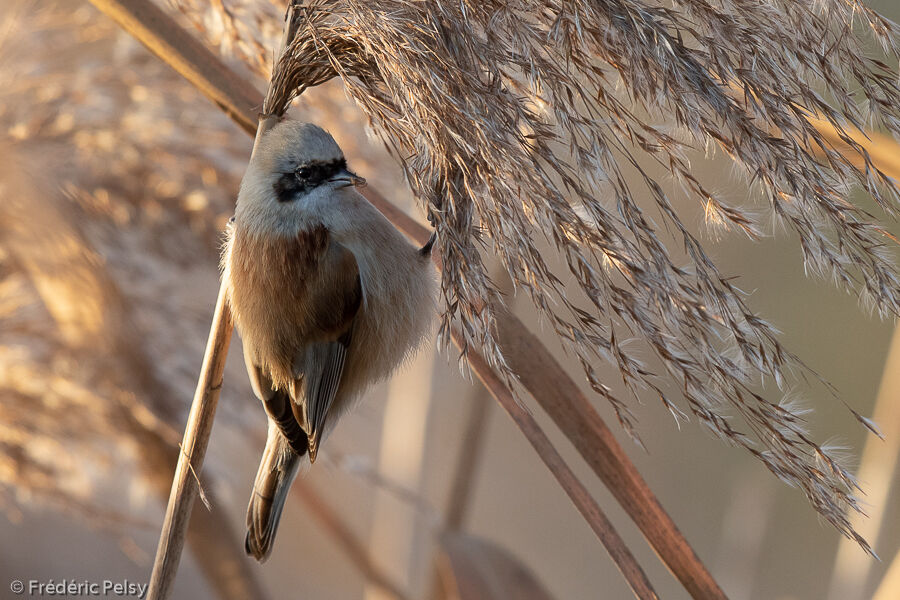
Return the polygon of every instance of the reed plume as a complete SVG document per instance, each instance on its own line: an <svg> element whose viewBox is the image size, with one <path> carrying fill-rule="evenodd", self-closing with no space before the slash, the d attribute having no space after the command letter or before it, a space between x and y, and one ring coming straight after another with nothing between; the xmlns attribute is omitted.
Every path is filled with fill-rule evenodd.
<svg viewBox="0 0 900 600"><path fill-rule="evenodd" d="M782 388L802 362L781 346L775 329L748 306L743 292L716 265L673 201L681 195L699 202L710 226L759 238L770 220L797 234L807 270L832 279L884 316L900 314L900 295L891 236L877 221L897 214L898 188L848 133L855 128L873 128L900 135L900 91L897 74L886 62L898 58L900 28L856 0L772 1L521 0L516 2L311 0L303 3L296 22L300 32L285 59L292 66L281 85L298 93L338 76L397 159L436 229L443 260L444 335L459 321L468 342L481 348L503 370L491 306L503 300L484 268L486 256L499 256L517 291L525 293L581 365L592 388L611 403L623 427L637 435L626 400L594 370L598 357L618 367L627 395L654 395L678 418L691 414L721 438L748 450L784 481L803 490L815 508L840 531L870 549L846 519L846 509L859 510L854 477L812 439L800 413L763 395L759 382L773 381ZM221 22L217 42L257 72L266 72L264 16L278 10L270 2L220 1L207 10L192 0L175 2L187 16ZM727 154L750 191L753 207L735 206L695 174L689 160L699 152ZM815 116L833 125L852 152L842 153L815 129ZM850 191L865 190L877 209L851 203ZM653 372L640 353L651 349L665 372ZM867 50L874 40L881 57Z"/></svg>

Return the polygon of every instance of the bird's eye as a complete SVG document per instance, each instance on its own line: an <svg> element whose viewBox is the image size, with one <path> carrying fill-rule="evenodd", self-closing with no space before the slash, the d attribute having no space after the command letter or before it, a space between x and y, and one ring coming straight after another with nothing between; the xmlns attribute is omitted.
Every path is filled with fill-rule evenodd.
<svg viewBox="0 0 900 600"><path fill-rule="evenodd" d="M312 170L310 167L303 166L296 168L295 173L298 179L308 179L312 174Z"/></svg>

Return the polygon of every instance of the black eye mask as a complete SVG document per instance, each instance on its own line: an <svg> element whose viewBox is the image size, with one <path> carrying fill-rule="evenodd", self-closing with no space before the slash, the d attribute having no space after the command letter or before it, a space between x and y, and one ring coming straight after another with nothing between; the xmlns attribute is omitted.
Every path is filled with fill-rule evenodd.
<svg viewBox="0 0 900 600"><path fill-rule="evenodd" d="M293 171L283 172L273 186L274 191L279 202L290 202L297 199L301 195L313 189L346 168L346 161L343 157L328 162L318 161L310 161L297 166Z"/></svg>

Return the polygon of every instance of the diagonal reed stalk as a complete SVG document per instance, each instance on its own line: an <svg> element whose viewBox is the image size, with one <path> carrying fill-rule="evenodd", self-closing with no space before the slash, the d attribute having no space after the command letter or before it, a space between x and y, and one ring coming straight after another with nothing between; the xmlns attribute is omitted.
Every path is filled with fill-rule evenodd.
<svg viewBox="0 0 900 600"><path fill-rule="evenodd" d="M652 547L694 598L724 598L723 593L658 502L590 403L553 357L513 315L497 307L497 320L503 352L520 381L550 415L637 524ZM94 5L114 18L127 30L206 94L248 133L257 132L257 125L252 109L261 105L261 99L220 61L161 11L145 0L91 0ZM426 230L370 188L366 196L402 231L421 242L428 236ZM216 366L216 359L224 363L223 340L226 350L230 327L226 305L219 301L205 364ZM204 369L198 391L198 400L216 402L220 378L215 378L215 368ZM479 377L487 381L497 377L478 356L470 351L470 364ZM828 121L814 123L822 135L844 139ZM185 444L186 450L196 469L202 460L203 449ZM186 495L190 496L193 482L187 478L185 485ZM858 142L868 149L873 144L863 136ZM534 443L536 438L517 421L527 437ZM639 585L629 579L634 590ZM218 356L208 351L219 349ZM873 152L874 163L880 158Z"/></svg>
<svg viewBox="0 0 900 600"><path fill-rule="evenodd" d="M485 387L510 416L594 531L629 584L636 597L643 599L654 599L658 598L645 574L598 504L561 457L532 415L516 401L512 393L480 354L471 351L468 356L469 365ZM466 342L458 330L454 328L453 335L454 343L461 345Z"/></svg>

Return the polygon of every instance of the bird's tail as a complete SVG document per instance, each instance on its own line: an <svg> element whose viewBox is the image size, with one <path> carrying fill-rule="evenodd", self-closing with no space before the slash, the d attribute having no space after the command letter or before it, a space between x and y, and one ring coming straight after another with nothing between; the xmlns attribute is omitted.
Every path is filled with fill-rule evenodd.
<svg viewBox="0 0 900 600"><path fill-rule="evenodd" d="M276 532L287 495L298 470L301 456L293 450L276 425L270 421L267 441L255 481L247 513L247 532L245 540L245 551L261 562L265 561L271 552Z"/></svg>

